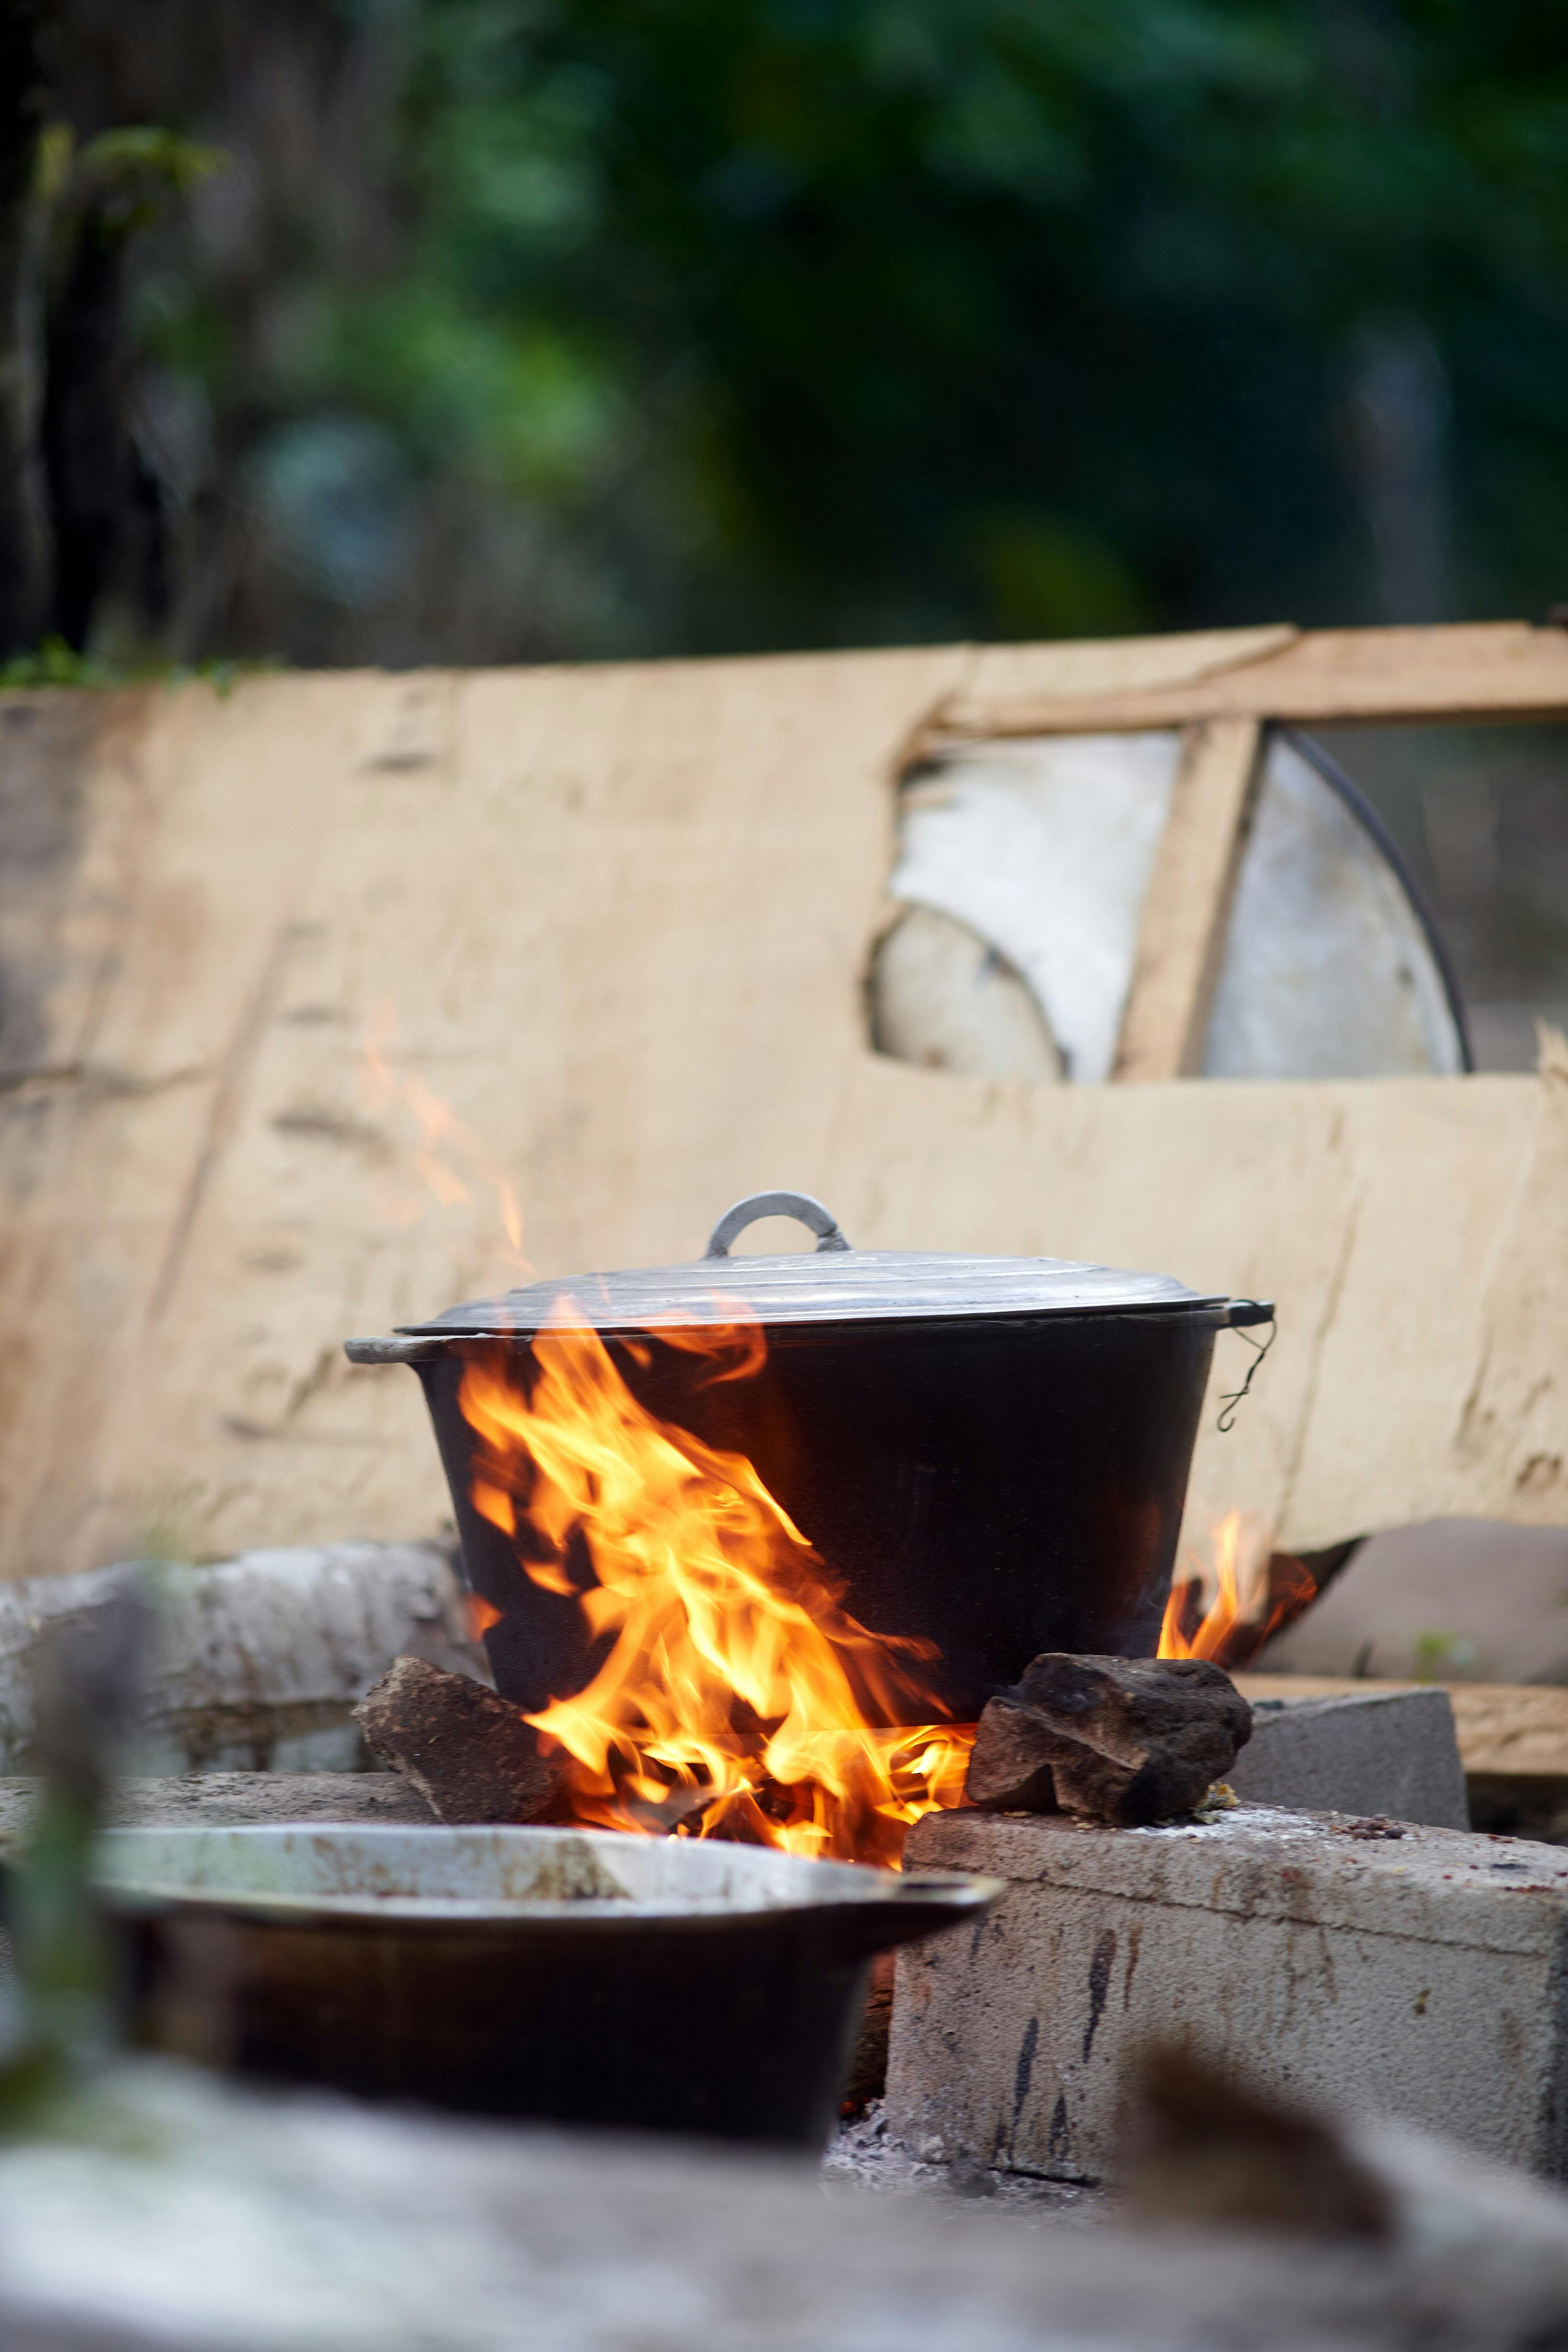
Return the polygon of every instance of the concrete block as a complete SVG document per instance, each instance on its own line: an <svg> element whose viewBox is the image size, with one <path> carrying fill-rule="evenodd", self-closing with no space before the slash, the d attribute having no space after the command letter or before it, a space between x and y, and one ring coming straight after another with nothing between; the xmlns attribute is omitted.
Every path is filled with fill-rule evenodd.
<svg viewBox="0 0 1568 2352"><path fill-rule="evenodd" d="M1436 1688L1299 1698L1253 1699L1253 1735L1226 1777L1238 1797L1247 1803L1306 1810L1384 1814L1397 1821L1464 1830L1469 1827L1465 1778L1447 1692Z"/></svg>
<svg viewBox="0 0 1568 2352"><path fill-rule="evenodd" d="M1127 2065L1143 2043L1167 2038L1211 2055L1251 2083L1342 2114L1408 2122L1554 2179L1568 2174L1568 1855L1560 1849L1414 1825L1390 1834L1352 1817L1242 1808L1207 1822L1149 1830L1106 1830L1052 1817L957 1811L931 1814L910 1831L905 1867L990 1872L1008 1882L1007 1895L970 1935L909 1948L899 1956L887 2088L889 2130L917 2156L1081 2181L1112 2178L1128 2118Z"/></svg>

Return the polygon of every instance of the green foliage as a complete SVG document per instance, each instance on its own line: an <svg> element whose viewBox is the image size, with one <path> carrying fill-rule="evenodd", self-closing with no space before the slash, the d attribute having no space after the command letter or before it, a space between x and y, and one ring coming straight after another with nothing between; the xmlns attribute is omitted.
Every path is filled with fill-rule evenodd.
<svg viewBox="0 0 1568 2352"><path fill-rule="evenodd" d="M91 652L79 652L58 636L49 636L38 648L16 655L0 664L0 690L45 688L111 690L136 685L175 687L196 680L207 684L222 698L230 693L243 676L277 667L268 662L240 662L220 657L191 665L155 660L131 663L110 660Z"/></svg>
<svg viewBox="0 0 1568 2352"><path fill-rule="evenodd" d="M77 651L58 636L51 636L35 650L14 656L0 665L0 688L50 687L104 688L125 682L116 667L95 656Z"/></svg>
<svg viewBox="0 0 1568 2352"><path fill-rule="evenodd" d="M1415 310L1444 349L1468 449L1504 441L1536 478L1563 456L1554 394L1568 352L1561 273L1568 220L1568 79L1563 52L1531 14L1418 4L1380 11L1207 0L434 0L425 9L415 140L430 267L477 318L543 314L565 332L591 331L633 385L707 560L691 585L700 635L873 635L931 625L1031 633L1299 603L1325 562L1340 572L1358 522L1332 435L1349 340L1365 319ZM1529 500L1469 514L1472 562L1482 574L1528 568Z"/></svg>
<svg viewBox="0 0 1568 2352"><path fill-rule="evenodd" d="M229 159L222 149L193 141L162 126L125 126L100 133L82 148L79 158L80 170L101 184L156 183L176 194L184 194L206 178L227 168Z"/></svg>
<svg viewBox="0 0 1568 2352"><path fill-rule="evenodd" d="M1254 617L1377 618L1375 528L1352 397L1368 338L1405 334L1436 354L1455 600L1463 609L1535 608L1560 593L1568 485L1561 389L1568 366L1568 57L1549 10L1447 0L421 0L352 10L340 0L345 53L396 43L379 236L332 247L332 204L275 187L265 270L159 265L151 346L204 383L226 448L260 443L292 418L364 418L393 441L406 469L407 528L422 546L459 545L517 604L516 643L581 652L1103 629ZM393 540L349 645L366 651L400 577ZM506 517L550 557L514 580L500 553ZM441 648L439 620L409 621L421 649Z"/></svg>
<svg viewBox="0 0 1568 2352"><path fill-rule="evenodd" d="M51 126L42 142L41 174L46 193L70 194L82 207L91 205L101 233L124 237L156 222L170 201L185 196L206 179L227 169L230 159L222 149L193 141L163 126L133 125L104 131L78 150L67 126Z"/></svg>

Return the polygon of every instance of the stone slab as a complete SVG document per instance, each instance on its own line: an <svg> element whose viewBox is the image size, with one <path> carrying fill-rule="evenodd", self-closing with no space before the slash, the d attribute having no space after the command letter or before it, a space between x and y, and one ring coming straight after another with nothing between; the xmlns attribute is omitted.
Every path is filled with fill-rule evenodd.
<svg viewBox="0 0 1568 2352"><path fill-rule="evenodd" d="M1103 1830L1047 1817L954 1811L930 1815L910 1832L905 1867L988 1872L1007 1881L1008 1894L973 1933L907 1948L899 1958L888 2076L888 2128L921 2158L1088 2180L1113 2178L1129 2121L1127 2067L1143 2044L1168 2038L1208 2055L1256 2084L1335 2111L1413 2123L1553 2179L1568 2173L1568 2022L1564 2017L1564 1956L1568 1949L1568 1855L1559 1849L1412 1824L1388 1837L1350 1816L1240 1808L1210 1821L1151 1830Z"/></svg>
<svg viewBox="0 0 1568 2352"><path fill-rule="evenodd" d="M218 1827L259 1822L390 1822L430 1825L433 1816L421 1797L395 1774L222 1772L184 1776L123 1779L114 1785L110 1819L118 1826L202 1825ZM24 1835L40 1784L35 1779L0 1777L0 1844Z"/></svg>
<svg viewBox="0 0 1568 2352"><path fill-rule="evenodd" d="M222 1827L255 1823L328 1822L431 1824L433 1814L419 1795L395 1774L331 1772L297 1774L236 1771L167 1777L125 1778L114 1782L109 1817L114 1826L195 1825ZM0 1777L0 1857L25 1837L41 1783L29 1777ZM0 1986L15 1981L16 1963L10 1935L0 1926Z"/></svg>
<svg viewBox="0 0 1568 2352"><path fill-rule="evenodd" d="M297 2094L260 2094L147 2060L120 2067L75 2105L68 2130L0 2142L0 2207L5 2221L0 2333L6 2352L1281 2352L1543 2351L1568 2339L1568 2205L1557 2195L1476 2166L1435 2168L1425 2147L1394 2181L1397 2234L1384 2246L1225 2230L1178 2232L824 2185L814 2168L743 2149L477 2124Z"/></svg>
<svg viewBox="0 0 1568 2352"><path fill-rule="evenodd" d="M1226 1778L1245 1803L1308 1810L1384 1814L1395 1820L1462 1830L1470 1828L1465 1778L1448 1694L1439 1687L1302 1697L1258 1697L1253 1687L1253 1735Z"/></svg>

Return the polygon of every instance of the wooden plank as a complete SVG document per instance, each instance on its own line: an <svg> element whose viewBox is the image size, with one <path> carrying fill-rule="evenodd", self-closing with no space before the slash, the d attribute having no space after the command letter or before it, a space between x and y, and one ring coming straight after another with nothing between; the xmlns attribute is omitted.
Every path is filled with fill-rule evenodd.
<svg viewBox="0 0 1568 2352"><path fill-rule="evenodd" d="M1462 1757L1467 1772L1510 1777L1568 1778L1568 1689L1542 1686L1475 1685L1457 1685L1449 1686Z"/></svg>
<svg viewBox="0 0 1568 2352"><path fill-rule="evenodd" d="M1213 720L1190 728L1141 918L1133 971L1112 1071L1114 1081L1142 1082L1173 1078L1200 1070L1209 1013L1224 952L1233 898L1261 776L1262 730L1254 719Z"/></svg>
<svg viewBox="0 0 1568 2352"><path fill-rule="evenodd" d="M826 1199L858 1245L1034 1253L1168 1270L1201 1289L1278 1297L1281 1335L1230 1435L1203 1413L1188 1521L1197 1537L1232 1505L1258 1513L1294 1549L1447 1513L1553 1524L1568 1518L1568 1393L1560 1358L1568 1299L1568 1071L1467 1079L1029 1087L927 1071L870 1051L860 984L893 866L898 748L976 667L955 650L410 678L310 675L93 700L94 731L37 790L74 787L77 813L34 918L7 929L32 1039L0 1097L0 1574L88 1568L153 1540L205 1558L258 1544L437 1534L450 1513L415 1379L344 1364L342 1338L390 1328L513 1279L491 1177L510 1181L525 1212L524 1253L542 1275L693 1255L718 1212L741 1192L793 1183ZM468 1197L435 1200L412 1085L444 1097L473 1141L452 1156ZM363 1051L387 1008L391 1092L366 1091ZM1247 1354L1221 1334L1213 1391L1235 1387Z"/></svg>
<svg viewBox="0 0 1568 2352"><path fill-rule="evenodd" d="M1276 656L1298 641L1303 633L1290 623L1277 623L1246 627L1101 640L1058 641L975 647L958 694L964 699L987 704L1027 698L1083 700L1192 688Z"/></svg>
<svg viewBox="0 0 1568 2352"><path fill-rule="evenodd" d="M1236 1686L1249 1702L1268 1699L1287 1699L1340 1696L1378 1696L1433 1686L1427 1684L1383 1678L1316 1676L1281 1674L1255 1673L1232 1675Z"/></svg>
<svg viewBox="0 0 1568 2352"><path fill-rule="evenodd" d="M1088 690L1068 672L1054 673L1043 647L1037 681L1026 684L1021 662L998 689L988 688L983 664L973 684L942 709L931 742L1001 735L1163 729L1225 716L1317 723L1379 720L1542 719L1568 717L1568 632L1518 623L1300 633L1258 656L1224 660L1183 681L1147 683L1098 679Z"/></svg>
<svg viewBox="0 0 1568 2352"><path fill-rule="evenodd" d="M1285 1549L1313 1550L1352 1537L1445 1515L1563 1525L1568 1496L1552 1462L1568 1454L1568 1391L1561 1375L1562 1290L1568 1286L1568 1186L1546 1181L1568 1133L1568 1090L1527 1076L1275 1083L1246 1081L1093 1087L987 1083L870 1056L855 1072L813 1189L858 1245L1016 1251L1170 1271L1197 1288L1279 1301L1279 1338L1229 1434L1216 1430L1219 1395L1235 1388L1251 1358L1240 1337L1219 1334L1193 1467L1186 1528L1195 1548L1232 1507L1257 1513ZM1498 1385L1496 1412L1467 1410Z"/></svg>
<svg viewBox="0 0 1568 2352"><path fill-rule="evenodd" d="M1552 1685L1518 1685L1451 1683L1445 1685L1452 1705L1461 1759L1468 1774L1518 1778L1568 1779L1568 1689ZM1234 1676L1238 1689L1249 1700L1331 1696L1371 1696L1433 1685L1377 1680L1261 1675Z"/></svg>
<svg viewBox="0 0 1568 2352"><path fill-rule="evenodd" d="M891 749L963 674L966 654L942 650L876 656L480 673L449 680L319 675L247 680L225 699L198 686L141 698L91 697L103 746L72 766L83 814L37 964L37 1033L0 1109L0 1571L14 1576L88 1567L155 1545L202 1559L288 1539L301 1525L437 1533L451 1513L411 1378L354 1371L340 1343L516 1279L491 1179L510 1181L524 1209L524 1252L542 1273L694 1255L731 1200L818 1165L850 1065L867 1051L858 980L895 854ZM446 1205L433 1196L415 1090L423 1087L461 1121ZM366 1089L364 1050L385 1015L390 1090ZM98 991L87 1047L76 1006ZM92 928L114 909L109 954Z"/></svg>

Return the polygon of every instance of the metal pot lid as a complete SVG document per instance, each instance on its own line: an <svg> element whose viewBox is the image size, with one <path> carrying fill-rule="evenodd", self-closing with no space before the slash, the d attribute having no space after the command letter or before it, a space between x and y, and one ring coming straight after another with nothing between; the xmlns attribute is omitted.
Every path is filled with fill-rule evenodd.
<svg viewBox="0 0 1568 2352"><path fill-rule="evenodd" d="M702 1259L682 1265L594 1274L534 1283L497 1297L455 1307L427 1323L398 1328L408 1338L530 1336L544 1326L587 1322L603 1331L709 1325L743 1317L773 1326L1173 1308L1227 1309L1227 1320L1255 1319L1234 1312L1239 1302L1197 1294L1171 1277L1051 1259L855 1250L823 1205L805 1194L775 1192L749 1196L721 1217ZM730 1258L730 1245L747 1224L773 1214L796 1217L818 1235L815 1252Z"/></svg>

